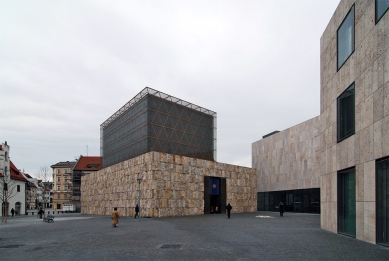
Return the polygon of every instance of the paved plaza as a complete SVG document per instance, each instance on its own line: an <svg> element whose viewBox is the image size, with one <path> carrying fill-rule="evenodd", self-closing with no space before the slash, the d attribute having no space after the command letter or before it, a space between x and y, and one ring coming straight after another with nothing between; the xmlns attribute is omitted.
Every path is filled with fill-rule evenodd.
<svg viewBox="0 0 389 261"><path fill-rule="evenodd" d="M143 218L139 220L128 217L122 217L117 228L112 228L110 216L88 216L77 214L55 214L55 223L46 223L34 216L18 216L13 218L9 217L8 224L0 223L0 260L159 260L384 260L389 261L389 248L357 240L349 237L336 234L320 229L320 215L285 213L285 217L279 217L278 213L270 212L254 212L256 213L233 214L229 220L225 214L162 218Z"/></svg>

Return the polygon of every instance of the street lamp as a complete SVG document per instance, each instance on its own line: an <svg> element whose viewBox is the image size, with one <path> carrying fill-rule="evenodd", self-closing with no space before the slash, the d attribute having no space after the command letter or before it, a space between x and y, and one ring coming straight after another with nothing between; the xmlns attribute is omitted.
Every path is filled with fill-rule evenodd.
<svg viewBox="0 0 389 261"><path fill-rule="evenodd" d="M140 184L142 179L140 178L137 179L138 183L138 199L139 213L138 218L140 222L140 215L141 211L140 202Z"/></svg>

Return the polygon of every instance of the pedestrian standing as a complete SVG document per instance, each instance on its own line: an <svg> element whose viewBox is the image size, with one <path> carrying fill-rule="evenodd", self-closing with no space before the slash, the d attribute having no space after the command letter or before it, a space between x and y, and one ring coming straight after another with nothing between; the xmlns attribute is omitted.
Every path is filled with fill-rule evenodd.
<svg viewBox="0 0 389 261"><path fill-rule="evenodd" d="M12 207L11 211L12 217L14 216L15 212L15 211Z"/></svg>
<svg viewBox="0 0 389 261"><path fill-rule="evenodd" d="M232 207L229 202L226 207L227 212L228 216L229 219L230 217L230 213L232 209Z"/></svg>
<svg viewBox="0 0 389 261"><path fill-rule="evenodd" d="M38 212L38 215L40 219L42 219L43 211L41 207Z"/></svg>
<svg viewBox="0 0 389 261"><path fill-rule="evenodd" d="M137 203L135 209L135 214L134 218L136 218L138 216L139 218L139 207Z"/></svg>
<svg viewBox="0 0 389 261"><path fill-rule="evenodd" d="M284 212L284 207L283 202L280 202L279 205L280 216L282 217Z"/></svg>
<svg viewBox="0 0 389 261"><path fill-rule="evenodd" d="M113 212L112 213L112 226L114 227L118 227L116 226L119 222L118 219L120 218L119 214L116 207L115 207Z"/></svg>

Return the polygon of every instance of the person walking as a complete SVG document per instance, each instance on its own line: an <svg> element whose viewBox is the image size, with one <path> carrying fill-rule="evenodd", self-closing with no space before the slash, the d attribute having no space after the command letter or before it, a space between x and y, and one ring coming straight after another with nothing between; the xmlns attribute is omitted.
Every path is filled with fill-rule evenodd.
<svg viewBox="0 0 389 261"><path fill-rule="evenodd" d="M11 211L12 217L14 216L15 212L15 211L12 207Z"/></svg>
<svg viewBox="0 0 389 261"><path fill-rule="evenodd" d="M284 212L284 207L283 202L280 202L279 205L280 216L282 217Z"/></svg>
<svg viewBox="0 0 389 261"><path fill-rule="evenodd" d="M232 207L229 202L226 207L227 212L228 216L229 219L230 217L230 213L232 209Z"/></svg>
<svg viewBox="0 0 389 261"><path fill-rule="evenodd" d="M38 213L39 218L42 219L43 211L41 207L40 206Z"/></svg>
<svg viewBox="0 0 389 261"><path fill-rule="evenodd" d="M116 207L115 207L113 212L112 213L112 226L114 227L118 227L116 226L119 222L118 219L120 218L119 214Z"/></svg>
<svg viewBox="0 0 389 261"><path fill-rule="evenodd" d="M134 218L136 218L138 216L139 218L139 207L137 203L135 209L135 214Z"/></svg>

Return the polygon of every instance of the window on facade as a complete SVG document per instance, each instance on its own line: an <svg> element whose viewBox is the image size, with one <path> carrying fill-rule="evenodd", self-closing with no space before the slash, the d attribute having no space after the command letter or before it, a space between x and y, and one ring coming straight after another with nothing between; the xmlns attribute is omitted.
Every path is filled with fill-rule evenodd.
<svg viewBox="0 0 389 261"><path fill-rule="evenodd" d="M377 243L389 246L389 158L381 160L376 161L376 182L377 186L376 195L376 207L377 213L376 217L377 229L376 234L377 232Z"/></svg>
<svg viewBox="0 0 389 261"><path fill-rule="evenodd" d="M20 192L20 185L17 185L17 192Z"/></svg>
<svg viewBox="0 0 389 261"><path fill-rule="evenodd" d="M68 173L68 169L65 169L65 173Z"/></svg>
<svg viewBox="0 0 389 261"><path fill-rule="evenodd" d="M8 161L8 152L6 150L5 155L5 161Z"/></svg>
<svg viewBox="0 0 389 261"><path fill-rule="evenodd" d="M343 92L337 99L337 141L339 142L354 134L355 132L355 93L354 82L350 87Z"/></svg>
<svg viewBox="0 0 389 261"><path fill-rule="evenodd" d="M60 173L60 169L58 169L57 171L58 175Z"/></svg>
<svg viewBox="0 0 389 261"><path fill-rule="evenodd" d="M344 234L355 237L356 233L356 199L355 195L356 191L355 168L351 168L338 172L338 233Z"/></svg>
<svg viewBox="0 0 389 261"><path fill-rule="evenodd" d="M60 199L60 194L59 195L58 193L57 198Z"/></svg>
<svg viewBox="0 0 389 261"><path fill-rule="evenodd" d="M64 190L66 191L67 190L67 186L64 186Z"/></svg>
<svg viewBox="0 0 389 261"><path fill-rule="evenodd" d="M57 189L59 192L60 190L60 186L58 184Z"/></svg>
<svg viewBox="0 0 389 261"><path fill-rule="evenodd" d="M378 22L382 17L389 9L389 0L376 0L375 3L376 21L377 24Z"/></svg>
<svg viewBox="0 0 389 261"><path fill-rule="evenodd" d="M60 182L60 176L58 176L57 179L58 182Z"/></svg>
<svg viewBox="0 0 389 261"><path fill-rule="evenodd" d="M337 65L338 71L354 51L354 5L353 5L346 17L340 26L337 32Z"/></svg>
<svg viewBox="0 0 389 261"><path fill-rule="evenodd" d="M64 197L66 200L68 195L66 194L65 194Z"/></svg>

